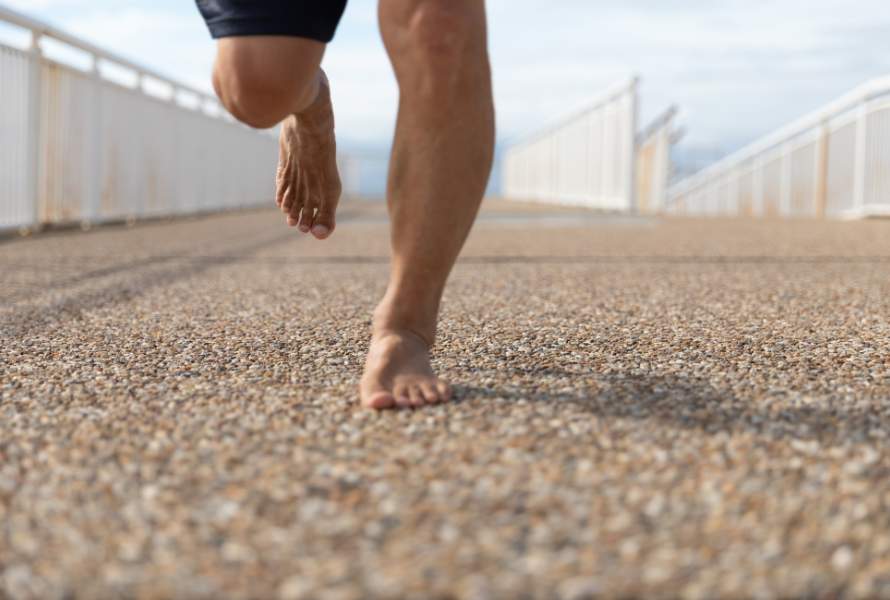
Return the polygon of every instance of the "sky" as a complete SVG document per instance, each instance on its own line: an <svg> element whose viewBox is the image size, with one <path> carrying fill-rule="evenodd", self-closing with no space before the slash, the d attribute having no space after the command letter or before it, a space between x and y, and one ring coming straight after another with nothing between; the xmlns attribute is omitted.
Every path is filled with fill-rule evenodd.
<svg viewBox="0 0 890 600"><path fill-rule="evenodd" d="M487 0L500 147L580 107L612 83L637 73L642 79L642 124L672 104L679 105L686 135L681 148L697 160L716 159L847 92L872 77L890 73L890 7L885 0ZM214 48L192 0L0 0L10 6L179 80L210 91L209 76ZM351 0L343 21L323 63L332 82L341 144L346 149L386 149L392 136L398 92L377 31L375 0Z"/></svg>

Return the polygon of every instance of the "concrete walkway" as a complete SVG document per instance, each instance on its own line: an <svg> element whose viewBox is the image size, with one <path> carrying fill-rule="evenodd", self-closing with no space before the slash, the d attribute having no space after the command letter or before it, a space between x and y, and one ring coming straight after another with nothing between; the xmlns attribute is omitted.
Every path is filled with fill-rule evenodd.
<svg viewBox="0 0 890 600"><path fill-rule="evenodd" d="M370 311L384 288L388 234L378 206L347 204L334 239L321 244L286 229L273 211L38 236L0 244L0 597L286 598L340 599L387 598L585 598L599 596L890 596L890 222L861 223L686 221L590 218L575 211L490 204L448 288L436 364L456 385L457 403L416 412L373 414L356 408L354 391L365 352Z"/></svg>

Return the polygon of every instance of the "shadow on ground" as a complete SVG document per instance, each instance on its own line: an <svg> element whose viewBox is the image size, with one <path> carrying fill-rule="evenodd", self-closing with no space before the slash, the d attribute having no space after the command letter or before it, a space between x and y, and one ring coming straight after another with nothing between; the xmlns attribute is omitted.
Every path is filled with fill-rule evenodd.
<svg viewBox="0 0 890 600"><path fill-rule="evenodd" d="M868 402L846 398L804 394L787 390L777 390L762 394L738 393L727 387L717 387L700 378L653 374L649 375L602 374L591 371L581 374L548 368L533 372L547 382L546 386L483 387L470 385L456 385L455 392L457 402L530 402L534 404L568 405L596 417L656 422L665 427L700 431L708 434L731 433L752 434L779 441L800 440L817 440L822 443L882 443L890 430L890 392L883 386L875 386L868 394ZM528 378L529 371L517 371L504 379Z"/></svg>

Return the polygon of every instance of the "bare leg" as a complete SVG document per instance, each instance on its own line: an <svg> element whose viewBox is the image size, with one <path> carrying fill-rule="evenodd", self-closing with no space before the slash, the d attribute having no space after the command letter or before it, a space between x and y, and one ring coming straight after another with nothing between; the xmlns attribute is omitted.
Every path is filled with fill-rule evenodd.
<svg viewBox="0 0 890 600"><path fill-rule="evenodd" d="M276 200L291 226L299 226L300 230L321 239L328 237L335 227L335 214L341 191L341 185L337 169L333 114L328 81L319 66L326 46L316 41L300 38L272 36L222 38L218 44L218 53L214 73L214 86L223 103L235 117L253 127L268 128L282 122Z"/></svg>
<svg viewBox="0 0 890 600"><path fill-rule="evenodd" d="M363 405L376 409L417 406L445 401L450 397L449 387L432 373L428 352L434 340L439 306L445 283L474 221L492 168L494 117L486 35L484 0L379 0L380 30L400 86L400 105L388 187L388 201L392 224L393 263L388 291L375 312L373 336L360 391Z"/></svg>

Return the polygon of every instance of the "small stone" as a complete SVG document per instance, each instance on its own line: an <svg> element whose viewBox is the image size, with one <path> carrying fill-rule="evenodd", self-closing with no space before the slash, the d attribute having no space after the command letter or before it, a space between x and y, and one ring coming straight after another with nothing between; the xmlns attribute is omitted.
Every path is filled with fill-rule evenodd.
<svg viewBox="0 0 890 600"><path fill-rule="evenodd" d="M600 583L594 578L577 577L564 581L559 588L558 595L561 600L591 600L602 596L603 589Z"/></svg>
<svg viewBox="0 0 890 600"><path fill-rule="evenodd" d="M855 557L852 549L848 546L841 546L832 554L831 561L832 566L836 571L843 572L847 571L853 564Z"/></svg>
<svg viewBox="0 0 890 600"><path fill-rule="evenodd" d="M301 575L294 575L284 580L278 589L278 600L303 600L309 598L314 589L307 578Z"/></svg>

